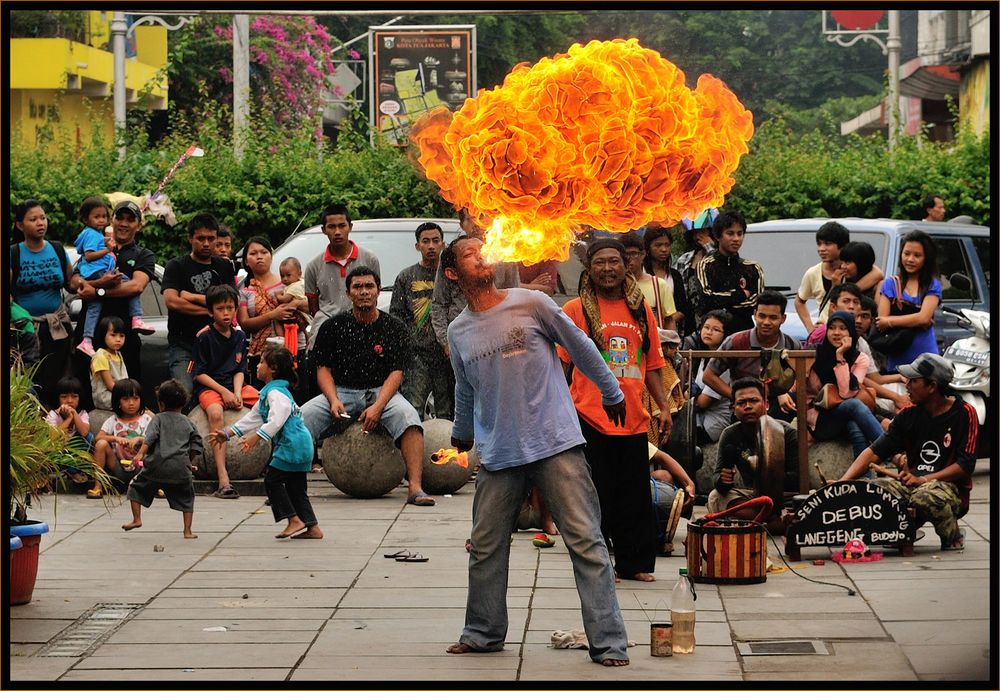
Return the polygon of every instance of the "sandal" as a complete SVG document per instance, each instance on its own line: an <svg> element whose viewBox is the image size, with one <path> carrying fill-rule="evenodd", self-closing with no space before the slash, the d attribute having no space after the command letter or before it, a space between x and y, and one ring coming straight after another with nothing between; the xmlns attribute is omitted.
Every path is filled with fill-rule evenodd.
<svg viewBox="0 0 1000 691"><path fill-rule="evenodd" d="M424 556L419 553L413 553L405 556L401 556L394 559L398 562L428 562L429 558Z"/></svg>
<svg viewBox="0 0 1000 691"><path fill-rule="evenodd" d="M97 488L98 489L91 489L87 490L86 495L88 499L101 499L103 494L101 489Z"/></svg>
<svg viewBox="0 0 1000 691"><path fill-rule="evenodd" d="M213 497L227 499L236 499L240 497L237 491L230 485L218 488L212 495Z"/></svg>
<svg viewBox="0 0 1000 691"><path fill-rule="evenodd" d="M393 553L387 553L383 555L385 558L392 559L400 559L400 558L412 556L412 554L408 549L404 549Z"/></svg>
<svg viewBox="0 0 1000 691"><path fill-rule="evenodd" d="M409 496L406 503L411 505L420 506L434 506L437 502L425 492L421 491Z"/></svg>
<svg viewBox="0 0 1000 691"><path fill-rule="evenodd" d="M537 533L533 536L532 543L535 547L548 548L555 546L555 540L550 536L544 533Z"/></svg>

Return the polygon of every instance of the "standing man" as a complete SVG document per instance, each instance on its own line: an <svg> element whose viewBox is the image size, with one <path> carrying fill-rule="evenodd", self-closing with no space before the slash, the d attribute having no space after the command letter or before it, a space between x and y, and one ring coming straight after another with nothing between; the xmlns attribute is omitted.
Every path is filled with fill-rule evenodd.
<svg viewBox="0 0 1000 691"><path fill-rule="evenodd" d="M740 257L739 251L744 241L747 227L744 217L738 211L727 211L719 214L713 223L711 234L718 246L717 252L704 258L697 267L690 297L696 315L699 320L709 310L726 309L733 317L732 328L736 331L753 328L752 314L757 303L757 297L764 289L764 273L760 263Z"/></svg>
<svg viewBox="0 0 1000 691"><path fill-rule="evenodd" d="M321 217L322 230L330 242L322 254L309 261L304 272L304 285L310 313L313 317L309 349L312 349L323 322L339 313L352 310L352 302L348 295L346 280L348 273L357 266L366 266L379 275L380 269L378 259L373 253L360 247L349 238L352 227L352 221L346 206L334 203L325 209Z"/></svg>
<svg viewBox="0 0 1000 691"><path fill-rule="evenodd" d="M412 406L422 415L429 394L433 393L435 417L454 419L454 390L451 363L435 335L430 316L434 286L440 252L443 248L443 230L434 222L424 222L415 229L416 247L422 260L398 273L394 286L389 312L409 327L413 351L411 361L407 367L403 388L404 394Z"/></svg>
<svg viewBox="0 0 1000 691"><path fill-rule="evenodd" d="M455 282L442 279L442 272L439 266L435 281L431 317L434 331L438 341L448 354L448 345L447 330L449 325L462 311L467 303L463 292ZM497 263L494 269L496 286L500 289L516 287L520 287L518 265L514 263ZM473 219L467 210L463 208L459 214L460 227L468 236L483 240L485 232Z"/></svg>
<svg viewBox="0 0 1000 691"><path fill-rule="evenodd" d="M860 454L840 479L853 480L866 474L871 463L905 452L906 461L898 479L880 478L873 480L906 501L915 510L916 528L930 521L941 541L941 550L959 550L964 548L964 531L958 527L957 519L968 510L976 459L978 418L974 408L949 393L954 373L953 365L938 354L924 353L909 365L899 365L898 372L907 378L906 390L913 405L903 409L894 417L886 433Z"/></svg>
<svg viewBox="0 0 1000 691"><path fill-rule="evenodd" d="M168 311L168 364L171 377L182 382L191 394L193 387L193 380L190 372L194 345L198 333L213 321L206 305L205 294L209 286L220 285L234 286L235 280L234 267L230 260L214 255L219 225L213 214L202 212L195 215L186 225L191 249L191 253L169 260L164 271L162 290Z"/></svg>
<svg viewBox="0 0 1000 691"><path fill-rule="evenodd" d="M946 210L943 199L939 196L931 194L924 197L922 207L925 211L924 222L943 222L945 218Z"/></svg>
<svg viewBox="0 0 1000 691"><path fill-rule="evenodd" d="M408 505L433 506L436 502L422 490L423 432L419 414L399 392L404 372L411 359L407 327L398 319L377 309L380 282L377 274L368 266L356 266L347 274L346 283L353 309L328 318L314 337L313 359L316 366L317 383L321 393L307 402L301 409L306 426L316 443L325 437L334 420L355 415L367 433L380 424L393 438L403 457L409 483Z"/></svg>
<svg viewBox="0 0 1000 691"><path fill-rule="evenodd" d="M102 311L98 321L106 317L115 316L121 318L125 326L125 341L120 351L131 378L141 381L140 339L138 333L131 328L132 321L129 315L129 300L142 292L155 275L156 259L153 252L136 244L135 237L141 225L142 215L137 205L131 201L122 201L114 207L111 222L115 247L116 269L92 281L82 281L76 292L85 303L97 299L102 300ZM83 330L83 318L77 321L74 340L81 338ZM122 276L128 277L128 281L121 281ZM85 381L89 375L80 378ZM82 312L86 313L86 303Z"/></svg>
<svg viewBox="0 0 1000 691"><path fill-rule="evenodd" d="M665 365L654 315L635 280L626 270L625 246L615 239L598 239L588 247L579 296L562 307L571 320L589 336L618 380L625 397L628 413L624 424L609 422L600 404L601 396L593 380L574 370L570 389L587 445L584 450L600 500L603 534L611 540L615 554L615 572L621 578L652 582L657 550L655 516L649 497L649 459L647 433L651 418L641 400L644 386L660 411L659 441L670 435L671 418L659 370ZM559 349L559 356L567 367L571 361L570 353Z"/></svg>
<svg viewBox="0 0 1000 691"><path fill-rule="evenodd" d="M599 501L581 450L584 440L554 347L562 344L580 370L599 384L602 413L616 425L624 424L627 406L618 383L601 359L599 352L546 295L526 289L497 290L493 268L481 258L482 240L465 235L453 241L442 255L441 268L448 280L459 284L468 306L449 326L450 357L456 374L456 415L452 443L459 450L471 449L475 441L481 461L474 504L465 628L458 642L447 649L448 653L496 652L503 648L508 626L506 599L511 535L529 485L539 487L570 552L591 659L606 666L628 665L626 630L615 594L613 572L605 543L601 537ZM645 504L650 505L647 479Z"/></svg>

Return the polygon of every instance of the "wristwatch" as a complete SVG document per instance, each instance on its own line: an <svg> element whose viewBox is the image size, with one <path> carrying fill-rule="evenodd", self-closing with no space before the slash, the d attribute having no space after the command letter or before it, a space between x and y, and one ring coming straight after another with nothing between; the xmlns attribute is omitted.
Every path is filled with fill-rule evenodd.
<svg viewBox="0 0 1000 691"><path fill-rule="evenodd" d="M106 295L106 289L102 287L96 289L96 293L97 297L102 298Z"/></svg>

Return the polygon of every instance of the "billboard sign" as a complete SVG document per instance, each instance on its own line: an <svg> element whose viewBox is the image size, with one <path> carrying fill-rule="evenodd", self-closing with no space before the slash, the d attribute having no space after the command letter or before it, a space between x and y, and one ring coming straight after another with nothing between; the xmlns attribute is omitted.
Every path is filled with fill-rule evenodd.
<svg viewBox="0 0 1000 691"><path fill-rule="evenodd" d="M369 96L372 137L378 132L389 142L401 146L407 146L410 126L423 114L441 105L455 112L476 92L476 34L474 25L413 26L369 27L369 52L370 68Z"/></svg>

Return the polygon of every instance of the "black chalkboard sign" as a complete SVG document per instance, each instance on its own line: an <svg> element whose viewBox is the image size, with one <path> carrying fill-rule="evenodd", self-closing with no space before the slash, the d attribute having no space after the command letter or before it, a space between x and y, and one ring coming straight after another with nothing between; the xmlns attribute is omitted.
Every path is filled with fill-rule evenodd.
<svg viewBox="0 0 1000 691"><path fill-rule="evenodd" d="M785 553L798 560L801 548L818 547L840 549L851 539L860 539L868 546L878 545L902 548L906 545L912 545L916 529L906 512L906 502L897 498L880 485L862 480L831 483L807 497L796 510L794 522L789 525L786 534Z"/></svg>

